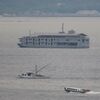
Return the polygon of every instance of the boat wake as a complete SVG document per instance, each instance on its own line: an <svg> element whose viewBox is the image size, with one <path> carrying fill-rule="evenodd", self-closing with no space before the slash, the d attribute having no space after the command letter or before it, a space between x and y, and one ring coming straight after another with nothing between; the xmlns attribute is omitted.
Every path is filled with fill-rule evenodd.
<svg viewBox="0 0 100 100"><path fill-rule="evenodd" d="M96 94L100 95L100 92L92 91L88 89L77 88L71 87L65 88L64 86L64 90L68 93L76 93L89 95L96 95Z"/></svg>
<svg viewBox="0 0 100 100"><path fill-rule="evenodd" d="M89 95L95 94L93 95L97 94L100 94L100 92L92 91L85 93L87 94L91 94Z"/></svg>

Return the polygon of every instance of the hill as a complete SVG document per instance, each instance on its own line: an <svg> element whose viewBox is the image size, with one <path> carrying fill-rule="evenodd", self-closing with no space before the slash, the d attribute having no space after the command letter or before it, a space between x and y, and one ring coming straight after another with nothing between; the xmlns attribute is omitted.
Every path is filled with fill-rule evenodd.
<svg viewBox="0 0 100 100"><path fill-rule="evenodd" d="M0 15L7 16L49 16L60 15L64 16L62 15L79 14L89 14L87 13L94 15L92 14L96 15L95 14L99 15L100 9L100 0L0 0Z"/></svg>

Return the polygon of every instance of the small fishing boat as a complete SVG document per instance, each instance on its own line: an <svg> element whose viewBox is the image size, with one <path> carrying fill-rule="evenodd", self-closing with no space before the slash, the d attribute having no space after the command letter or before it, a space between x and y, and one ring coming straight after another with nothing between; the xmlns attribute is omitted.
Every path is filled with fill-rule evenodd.
<svg viewBox="0 0 100 100"><path fill-rule="evenodd" d="M48 64L39 69L37 69L37 65L35 65L35 71L33 72L26 72L19 75L18 74L18 78L25 79L46 79L51 78L44 75L39 74L39 72L45 68L45 66L46 68Z"/></svg>

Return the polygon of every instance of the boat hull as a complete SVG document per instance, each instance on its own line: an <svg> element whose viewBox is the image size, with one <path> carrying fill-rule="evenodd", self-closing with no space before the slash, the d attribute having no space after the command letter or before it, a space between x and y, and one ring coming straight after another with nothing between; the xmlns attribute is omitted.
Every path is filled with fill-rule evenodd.
<svg viewBox="0 0 100 100"><path fill-rule="evenodd" d="M49 79L51 77L47 77L42 75L38 75L30 76L26 76L18 75L18 78L23 79Z"/></svg>
<svg viewBox="0 0 100 100"><path fill-rule="evenodd" d="M29 46L31 45L23 45L18 43L18 46L22 48L89 48L89 45L83 46L40 46L36 45L38 46L34 45Z"/></svg>

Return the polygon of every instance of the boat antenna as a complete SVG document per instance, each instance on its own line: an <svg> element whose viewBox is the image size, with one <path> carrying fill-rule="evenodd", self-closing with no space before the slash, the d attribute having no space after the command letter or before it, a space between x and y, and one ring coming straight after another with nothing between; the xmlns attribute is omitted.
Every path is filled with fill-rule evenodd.
<svg viewBox="0 0 100 100"><path fill-rule="evenodd" d="M62 33L64 33L64 23L62 23Z"/></svg>
<svg viewBox="0 0 100 100"><path fill-rule="evenodd" d="M64 30L64 23L62 23L61 31L62 30L61 32L58 33L65 33Z"/></svg>

